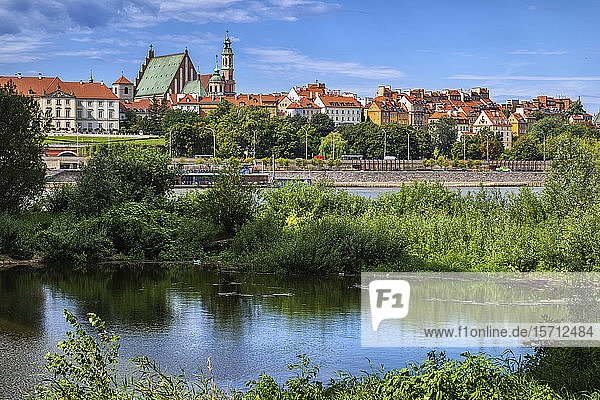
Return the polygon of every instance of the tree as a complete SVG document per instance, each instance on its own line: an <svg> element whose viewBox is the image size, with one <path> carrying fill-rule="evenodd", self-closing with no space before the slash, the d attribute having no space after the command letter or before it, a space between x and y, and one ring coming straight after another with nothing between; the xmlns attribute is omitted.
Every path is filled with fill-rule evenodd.
<svg viewBox="0 0 600 400"><path fill-rule="evenodd" d="M170 160L164 149L151 146L117 145L110 147L101 147L97 153L91 157L76 185L76 196L77 200L76 212L84 214L95 214L110 206L129 201L140 201L146 199L152 200L166 196L167 192L173 187L173 171L168 168Z"/></svg>
<svg viewBox="0 0 600 400"><path fill-rule="evenodd" d="M184 156L191 157L202 152L202 148L206 147L203 138L204 123L197 122L192 124L180 122L171 127L167 136L167 140L169 140L172 150L174 156Z"/></svg>
<svg viewBox="0 0 600 400"><path fill-rule="evenodd" d="M565 135L559 138L556 155L553 162L551 172L546 182L546 194L549 199L548 204L552 205L558 213L565 215L583 210L593 204L598 202L600 195L600 148L596 140L587 140Z"/></svg>
<svg viewBox="0 0 600 400"><path fill-rule="evenodd" d="M455 121L449 117L443 117L430 124L431 136L434 147L436 147L443 156L450 156L452 148L457 139L457 130Z"/></svg>
<svg viewBox="0 0 600 400"><path fill-rule="evenodd" d="M123 125L122 127L126 132L135 133L138 121L138 117L136 113L131 109L127 109L126 113L125 114L125 118L123 121Z"/></svg>
<svg viewBox="0 0 600 400"><path fill-rule="evenodd" d="M566 109L566 114L567 118L576 115L581 115L585 114L585 111L583 107L582 103L580 99L578 99L570 104L567 110Z"/></svg>
<svg viewBox="0 0 600 400"><path fill-rule="evenodd" d="M342 138L342 137L336 130L328 135L322 138L321 143L319 147L319 154L325 156L326 159L333 158L334 144L335 146L335 158L340 158L341 154L346 154L348 149L348 142ZM335 137L335 143L333 142Z"/></svg>
<svg viewBox="0 0 600 400"><path fill-rule="evenodd" d="M464 155L468 159L474 160L477 159L482 159L483 157L481 150L481 141L478 135L463 135L461 140L456 142L453 146L452 151L452 155L453 159L463 159Z"/></svg>
<svg viewBox="0 0 600 400"><path fill-rule="evenodd" d="M318 113L313 115L310 121L310 126L314 128L315 136L319 138L319 142L322 137L326 136L331 133L335 129L335 125L333 121L326 114Z"/></svg>
<svg viewBox="0 0 600 400"><path fill-rule="evenodd" d="M542 159L543 155L540 149L540 144L536 137L530 134L526 134L521 136L513 145L508 154L510 160L538 160Z"/></svg>
<svg viewBox="0 0 600 400"><path fill-rule="evenodd" d="M489 154L489 159L498 159L505 149L502 142L502 138L500 134L495 134L488 129L489 128L485 128L478 132L478 137L480 145L480 150L482 157L487 159Z"/></svg>
<svg viewBox="0 0 600 400"><path fill-rule="evenodd" d="M42 190L45 180L45 165L41 158L42 154L44 134L42 132L47 122L37 103L33 98L18 95L14 84L10 82L0 89L0 211L15 211L21 208L30 199Z"/></svg>
<svg viewBox="0 0 600 400"><path fill-rule="evenodd" d="M159 135L164 134L162 127L162 120L165 114L168 109L167 102L161 99L154 97L148 109L148 116L144 118L145 120L144 129L145 127L144 134L150 134Z"/></svg>

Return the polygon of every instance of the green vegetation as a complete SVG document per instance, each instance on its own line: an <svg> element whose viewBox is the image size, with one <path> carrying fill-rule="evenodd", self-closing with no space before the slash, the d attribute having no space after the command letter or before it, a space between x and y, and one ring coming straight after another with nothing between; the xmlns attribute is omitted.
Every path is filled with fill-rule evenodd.
<svg viewBox="0 0 600 400"><path fill-rule="evenodd" d="M58 344L60 352L47 354L46 381L28 397L41 400L60 400L183 399L243 399L316 400L375 399L454 399L461 400L484 399L523 399L550 400L582 398L598 399L597 363L586 371L597 376L592 383L589 375L578 377L581 368L571 364L572 368L561 368L560 375L570 384L561 386L564 380L557 380L553 386L536 377L549 373L539 358L523 362L506 354L498 359L481 354L463 354L461 360L450 360L442 353L431 352L421 364L411 363L399 370L372 369L359 376L342 373L326 385L317 380L319 369L306 355L299 355L298 362L287 367L295 376L283 383L265 374L247 383L249 389L245 392L221 388L215 384L209 359L207 374L191 379L184 374L172 375L144 356L132 359L134 371L127 376L120 376L117 372L119 346L119 335L106 330L104 323L94 314L88 315L92 333L88 333L74 316L65 309L65 316L74 331L67 332L67 338ZM583 349L552 349L573 353L585 353Z"/></svg>
<svg viewBox="0 0 600 400"><path fill-rule="evenodd" d="M0 89L0 212L11 211L16 211L24 207L28 199L35 195L42 189L45 179L45 165L41 159L43 136L42 131L46 121L36 101L32 97L18 96L14 85L10 82Z"/></svg>

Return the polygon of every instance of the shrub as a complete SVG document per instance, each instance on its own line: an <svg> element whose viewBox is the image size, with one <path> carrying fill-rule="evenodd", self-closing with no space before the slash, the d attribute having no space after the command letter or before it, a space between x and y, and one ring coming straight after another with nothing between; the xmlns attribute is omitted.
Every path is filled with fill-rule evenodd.
<svg viewBox="0 0 600 400"><path fill-rule="evenodd" d="M62 262L80 265L96 262L106 259L112 254L112 243L108 238L104 229L100 228L96 219L90 219L77 221L73 218L64 217L54 221L48 229L40 232L37 238L42 254L42 260L49 263L55 263Z"/></svg>
<svg viewBox="0 0 600 400"><path fill-rule="evenodd" d="M0 253L11 257L15 259L23 260L32 258L35 251L35 235L37 227L35 224L29 223L18 217L7 214L0 214Z"/></svg>

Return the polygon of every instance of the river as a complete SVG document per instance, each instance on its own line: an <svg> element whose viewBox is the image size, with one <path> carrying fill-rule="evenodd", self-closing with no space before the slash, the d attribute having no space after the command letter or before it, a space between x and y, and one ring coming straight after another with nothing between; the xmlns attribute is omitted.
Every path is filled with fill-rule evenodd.
<svg viewBox="0 0 600 400"><path fill-rule="evenodd" d="M343 187L339 189L345 190L349 193L368 198L376 199L383 194L397 192L401 190L401 187ZM463 196L467 195L467 193L475 193L481 190L488 192L491 191L498 191L501 195L514 194L518 193L523 187L515 186L507 186L495 187L487 186L483 187L465 186L463 187L450 187L447 189L459 192ZM173 190L177 196L192 191L203 190L205 189L181 188ZM543 187L529 187L535 193L540 193L543 189Z"/></svg>
<svg viewBox="0 0 600 400"><path fill-rule="evenodd" d="M368 358L376 366L384 364L386 368L402 368L407 362L424 360L430 348L362 348L360 342L360 300L359 277L336 276L320 277L283 277L275 275L194 269L181 271L144 264L132 267L102 266L103 271L86 272L63 269L44 269L16 268L0 271L0 372L0 399L14 399L20 387L29 390L38 382L44 354L56 350L56 341L63 339L67 326L61 311L68 309L82 319L89 312L94 312L107 322L107 327L121 336L121 368L126 369L128 358L146 354L174 373L181 367L191 375L206 369L207 358L211 357L217 383L243 389L247 380L257 378L264 371L281 380L290 376L285 364L295 362L295 356L304 353L321 366L319 377L323 381L336 376L336 371L341 369L357 374L369 368ZM452 357L458 357L465 349L444 349ZM502 349L485 349L490 354L500 354Z"/></svg>

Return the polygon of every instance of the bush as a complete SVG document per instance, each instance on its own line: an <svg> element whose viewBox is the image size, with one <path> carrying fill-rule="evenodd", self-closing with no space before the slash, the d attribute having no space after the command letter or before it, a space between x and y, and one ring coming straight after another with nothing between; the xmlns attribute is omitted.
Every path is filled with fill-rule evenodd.
<svg viewBox="0 0 600 400"><path fill-rule="evenodd" d="M35 224L29 223L18 217L7 214L0 214L0 253L19 260L31 259L35 251L35 236L37 228Z"/></svg>
<svg viewBox="0 0 600 400"><path fill-rule="evenodd" d="M50 263L69 263L80 265L97 262L108 258L112 253L112 243L107 236L105 230L99 226L97 219L92 219L77 221L73 218L64 217L54 221L48 229L40 232L37 238L42 254L42 261Z"/></svg>
<svg viewBox="0 0 600 400"><path fill-rule="evenodd" d="M267 219L244 228L241 232L234 249L243 249L241 243L249 245L246 249L254 267L273 271L282 271L288 273L310 273L357 272L368 266L381 266L394 262L400 262L404 255L404 247L400 237L391 229L387 220L358 220L354 218L327 216L316 221L286 228L278 233L279 223L271 219Z"/></svg>

